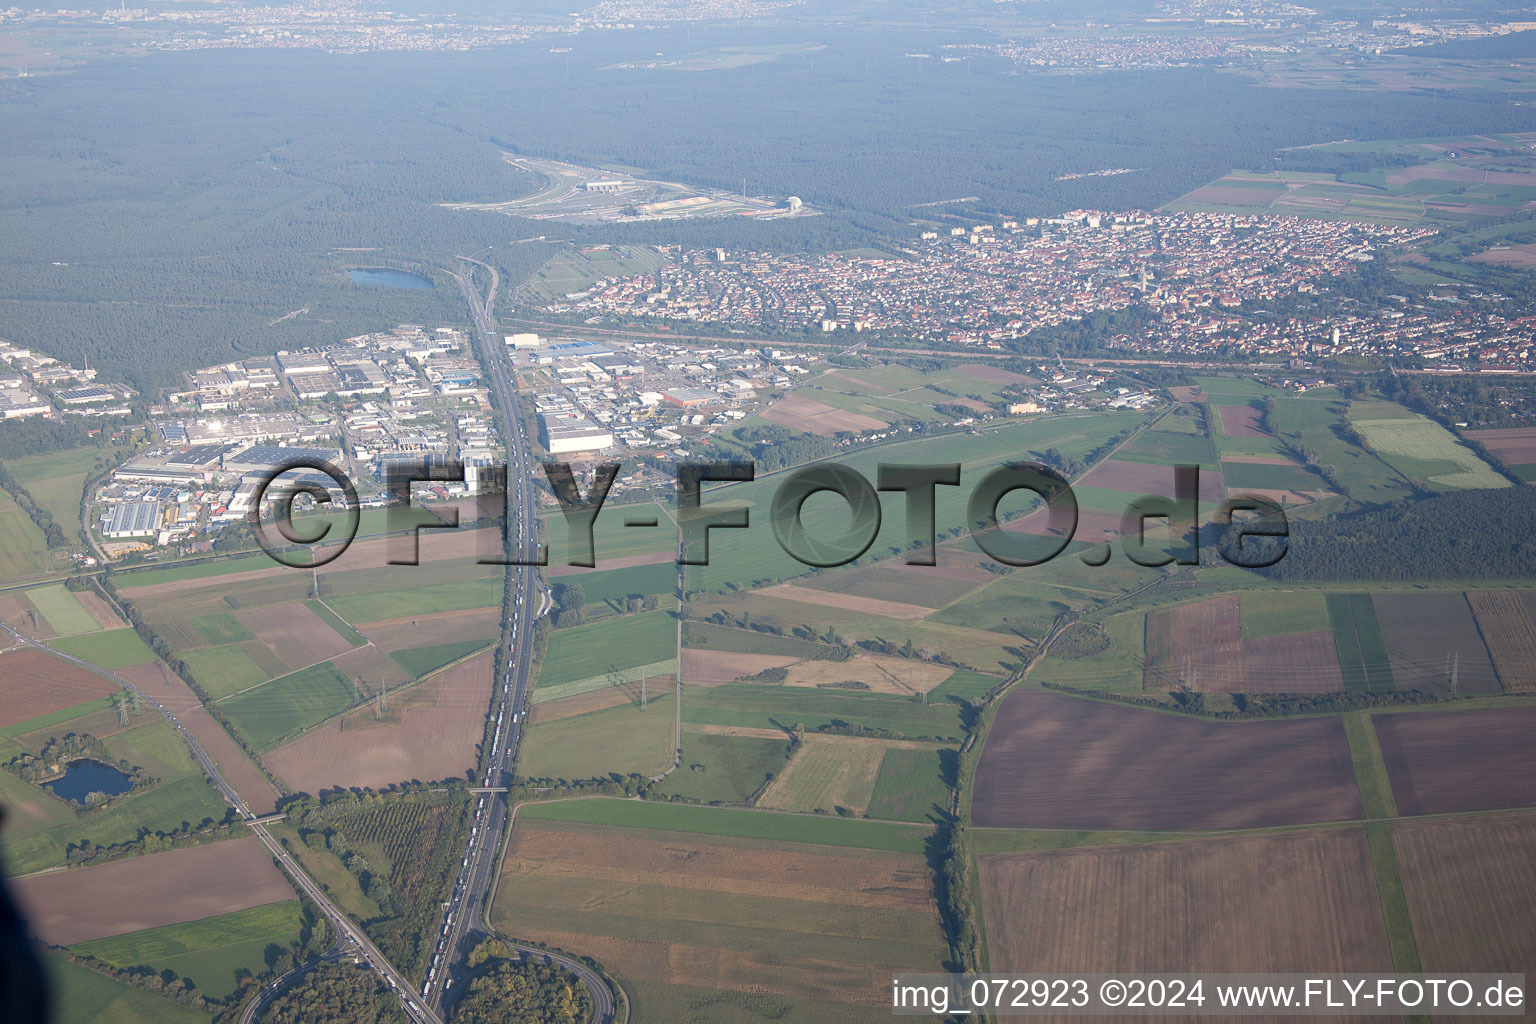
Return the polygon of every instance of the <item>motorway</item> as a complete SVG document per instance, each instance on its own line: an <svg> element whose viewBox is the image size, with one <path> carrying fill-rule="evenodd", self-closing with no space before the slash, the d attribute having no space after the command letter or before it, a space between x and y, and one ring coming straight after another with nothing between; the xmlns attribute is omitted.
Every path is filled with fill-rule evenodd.
<svg viewBox="0 0 1536 1024"><path fill-rule="evenodd" d="M507 354L490 311L500 279L495 268L467 257L460 259L485 269L492 276L488 299L480 296L467 266L453 272L469 305L492 396L507 435L508 549L514 563L533 562L538 549L538 525L532 487L533 462L519 411ZM445 913L437 947L421 995L432 1009L440 1011L450 990L452 965L468 953L476 934L490 932L488 896L492 892L509 811L506 793L481 793L456 886ZM499 787L507 784L521 734L531 677L531 634L543 602L536 568L528 564L509 564L502 638L504 672L491 745L483 761L482 786ZM579 960L520 945L525 952L551 960L575 974L588 987L594 1004L593 1024L606 1024L613 1020L616 1001L601 975Z"/></svg>

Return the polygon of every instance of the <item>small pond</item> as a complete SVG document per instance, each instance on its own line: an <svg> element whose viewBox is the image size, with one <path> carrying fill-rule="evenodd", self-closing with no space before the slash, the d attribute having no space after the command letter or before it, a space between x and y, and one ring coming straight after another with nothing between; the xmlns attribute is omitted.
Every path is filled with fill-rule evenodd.
<svg viewBox="0 0 1536 1024"><path fill-rule="evenodd" d="M100 792L112 796L126 792L132 787L133 779L112 766L90 759L80 759L69 762L63 776L43 784L46 788L63 799L82 804L91 792Z"/></svg>
<svg viewBox="0 0 1536 1024"><path fill-rule="evenodd" d="M429 290L434 287L433 282L427 277L406 271L388 268L357 268L346 271L354 282L362 285L420 290Z"/></svg>

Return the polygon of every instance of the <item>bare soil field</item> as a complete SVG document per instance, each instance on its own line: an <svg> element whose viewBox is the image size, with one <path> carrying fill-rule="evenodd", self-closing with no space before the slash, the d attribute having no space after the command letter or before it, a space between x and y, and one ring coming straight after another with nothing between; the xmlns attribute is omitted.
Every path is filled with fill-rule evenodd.
<svg viewBox="0 0 1536 1024"><path fill-rule="evenodd" d="M1507 464L1523 464L1536 463L1536 428L1509 428L1503 429L1469 430L1463 432L1465 436L1482 444ZM1536 244L1518 247L1521 251L1520 256L1529 265L1536 265Z"/></svg>
<svg viewBox="0 0 1536 1024"><path fill-rule="evenodd" d="M1126 972L1390 972L1393 966L1364 829L1352 828L1048 852L991 854L978 859L992 970L1011 973Z"/></svg>
<svg viewBox="0 0 1536 1024"><path fill-rule="evenodd" d="M101 596L93 591L86 590L77 592L73 595L81 605L95 620L101 628L107 630L121 628L127 625Z"/></svg>
<svg viewBox="0 0 1536 1024"><path fill-rule="evenodd" d="M640 696L638 683L629 683L621 685L610 686L580 694L534 704L529 714L529 722L533 724L572 717L626 704L638 705ZM671 692L677 678L672 675L651 676L648 682L653 700L655 694Z"/></svg>
<svg viewBox="0 0 1536 1024"><path fill-rule="evenodd" d="M962 598L975 589L976 571L946 569L940 566L919 566L899 561L814 576L799 584L812 589L859 597L868 597L921 606L931 610L941 608Z"/></svg>
<svg viewBox="0 0 1536 1024"><path fill-rule="evenodd" d="M775 423L824 436L832 436L841 431L859 432L881 429L889 425L884 421L856 413L844 411L797 393L793 393L769 405L761 413L763 418Z"/></svg>
<svg viewBox="0 0 1536 1024"><path fill-rule="evenodd" d="M64 945L214 916L296 898L296 894L259 839L248 837L133 858L93 867L47 873L13 880L14 892L39 940L49 944Z"/></svg>
<svg viewBox="0 0 1536 1024"><path fill-rule="evenodd" d="M1344 691L1345 687L1332 631L1306 633L1246 638L1242 641L1242 676L1246 693L1335 693Z"/></svg>
<svg viewBox="0 0 1536 1024"><path fill-rule="evenodd" d="M576 566L566 564L550 565L543 570L545 575L551 577L576 576L631 567L663 563L675 560L677 554L672 551L664 551L614 558L603 558L599 553L594 560L598 563L594 567Z"/></svg>
<svg viewBox="0 0 1536 1024"><path fill-rule="evenodd" d="M1266 437L1271 435L1262 427L1262 414L1260 410L1248 405L1218 405L1223 432L1230 437Z"/></svg>
<svg viewBox="0 0 1536 1024"><path fill-rule="evenodd" d="M954 669L944 665L902 658L881 657L859 654L848 661L802 660L790 667L785 682L787 686L837 688L830 685L848 681L863 682L868 692L909 695L929 692L954 673Z"/></svg>
<svg viewBox="0 0 1536 1024"><path fill-rule="evenodd" d="M376 646L367 646L354 649L334 659L332 664L355 683L362 692L369 695L377 694L384 687L394 688L410 682L412 677Z"/></svg>
<svg viewBox="0 0 1536 1024"><path fill-rule="evenodd" d="M354 627L386 653L414 647L442 645L480 639L494 640L500 635L501 611L497 608L437 613L360 623Z"/></svg>
<svg viewBox="0 0 1536 1024"><path fill-rule="evenodd" d="M1080 509L1073 539L1090 543L1113 543L1122 536L1123 517L1119 514ZM1061 531L1051 529L1049 525L1049 508L1042 507L1021 518L1004 524L1002 530L1012 532L1023 532L1041 536L1062 536Z"/></svg>
<svg viewBox="0 0 1536 1024"><path fill-rule="evenodd" d="M1032 378L997 367L971 364L954 368L954 372L992 383L1007 385L1031 382Z"/></svg>
<svg viewBox="0 0 1536 1024"><path fill-rule="evenodd" d="M932 613L933 609L918 605L830 592L793 584L780 584L761 591L766 595L792 601L848 610L869 615L912 621L923 619Z"/></svg>
<svg viewBox="0 0 1536 1024"><path fill-rule="evenodd" d="M22 594L0 596L0 620L23 635L37 639L49 639L57 635L49 624L44 616L37 612L29 600Z"/></svg>
<svg viewBox="0 0 1536 1024"><path fill-rule="evenodd" d="M998 710L980 757L972 811L977 825L997 827L1169 830L1216 830L1356 819L1363 814L1347 741L1340 719L1328 718L1249 722L1208 721L1078 699L1047 692L1019 690L1007 697Z"/></svg>
<svg viewBox="0 0 1536 1024"><path fill-rule="evenodd" d="M741 738L773 739L782 741L788 739L790 734L783 730L740 726L724 726L709 724L694 724L686 727L685 734L696 734L729 736Z"/></svg>
<svg viewBox="0 0 1536 1024"><path fill-rule="evenodd" d="M0 691L5 697L0 706L0 727L13 725L118 692L116 685L84 669L35 649L20 649L0 654Z"/></svg>
<svg viewBox="0 0 1536 1024"><path fill-rule="evenodd" d="M1526 813L1394 824L1392 838L1423 969L1428 972L1498 972L1536 974L1536 871L1536 814Z"/></svg>
<svg viewBox="0 0 1536 1024"><path fill-rule="evenodd" d="M1243 645L1238 595L1233 594L1151 611L1146 617L1145 638L1146 660L1143 673L1144 690L1169 691L1185 687L1206 692L1243 692L1245 688L1243 668Z"/></svg>
<svg viewBox="0 0 1536 1024"><path fill-rule="evenodd" d="M475 765L475 746L480 742L494 682L492 675L492 652L487 652L424 681L420 693L408 689L390 699L396 703L382 722L374 706L363 707L265 755L266 766L293 789L313 793L336 786L381 788L391 783L415 779L431 781L460 776Z"/></svg>
<svg viewBox="0 0 1536 1024"><path fill-rule="evenodd" d="M1192 403L1202 403L1207 401L1208 396L1199 385L1188 385L1184 386L1173 386L1168 389L1171 395L1179 402Z"/></svg>
<svg viewBox="0 0 1536 1024"><path fill-rule="evenodd" d="M297 669L333 658L352 649L351 644L301 601L235 611L236 618L261 640L269 645L290 669Z"/></svg>
<svg viewBox="0 0 1536 1024"><path fill-rule="evenodd" d="M201 744L227 781L256 814L265 814L274 811L277 797L275 790L224 728L212 718L187 685L160 662L117 670L117 674L169 709Z"/></svg>
<svg viewBox="0 0 1536 1024"><path fill-rule="evenodd" d="M1406 816L1536 806L1536 775L1530 769L1533 740L1536 735L1536 707L1372 715L1399 813Z"/></svg>
<svg viewBox="0 0 1536 1024"><path fill-rule="evenodd" d="M1373 601L1398 688L1440 689L1449 687L1453 666L1457 693L1495 694L1501 692L1498 677L1466 597L1459 593L1383 593L1374 594Z"/></svg>
<svg viewBox="0 0 1536 1024"><path fill-rule="evenodd" d="M877 1006L889 995L877 980L895 968L938 969L937 920L926 864L916 855L628 829L519 822L509 845L499 893L518 895L497 900L493 923L518 935L598 958L617 976L751 994L772 994Z"/></svg>
<svg viewBox="0 0 1536 1024"><path fill-rule="evenodd" d="M722 684L772 668L785 667L796 664L800 659L790 656L765 655L684 648L681 652L681 669L683 677L689 684L707 686Z"/></svg>
<svg viewBox="0 0 1536 1024"><path fill-rule="evenodd" d="M1467 599L1472 608L1480 632L1487 645L1501 685L1506 692L1530 692L1536 689L1536 613L1536 596L1523 591L1468 592Z"/></svg>
<svg viewBox="0 0 1536 1024"><path fill-rule="evenodd" d="M1138 494L1174 496L1174 466L1116 460L1110 459L1091 470L1080 480L1080 486L1124 491ZM1202 472L1199 478L1199 499L1204 502L1219 502L1225 500L1225 489L1220 473Z"/></svg>

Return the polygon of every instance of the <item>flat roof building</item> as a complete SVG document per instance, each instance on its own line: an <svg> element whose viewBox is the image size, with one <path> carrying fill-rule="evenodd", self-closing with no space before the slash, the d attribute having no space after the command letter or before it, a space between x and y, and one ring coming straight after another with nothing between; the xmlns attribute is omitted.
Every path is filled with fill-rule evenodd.
<svg viewBox="0 0 1536 1024"><path fill-rule="evenodd" d="M159 502L145 502L127 503L114 506L104 519L102 530L104 538L117 539L152 536L158 531Z"/></svg>

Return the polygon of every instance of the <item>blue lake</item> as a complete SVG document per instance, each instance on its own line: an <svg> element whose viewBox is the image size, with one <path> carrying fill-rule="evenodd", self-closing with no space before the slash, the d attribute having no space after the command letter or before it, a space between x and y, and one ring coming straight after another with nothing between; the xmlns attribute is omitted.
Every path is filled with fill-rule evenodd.
<svg viewBox="0 0 1536 1024"><path fill-rule="evenodd" d="M400 270L388 268L357 268L346 271L354 282L362 285L419 290L429 290L434 287L433 282L424 276Z"/></svg>
<svg viewBox="0 0 1536 1024"><path fill-rule="evenodd" d="M87 795L93 792L101 792L110 796L126 792L133 786L131 777L104 763L88 759L80 759L69 763L63 776L43 785L62 799L83 804Z"/></svg>

